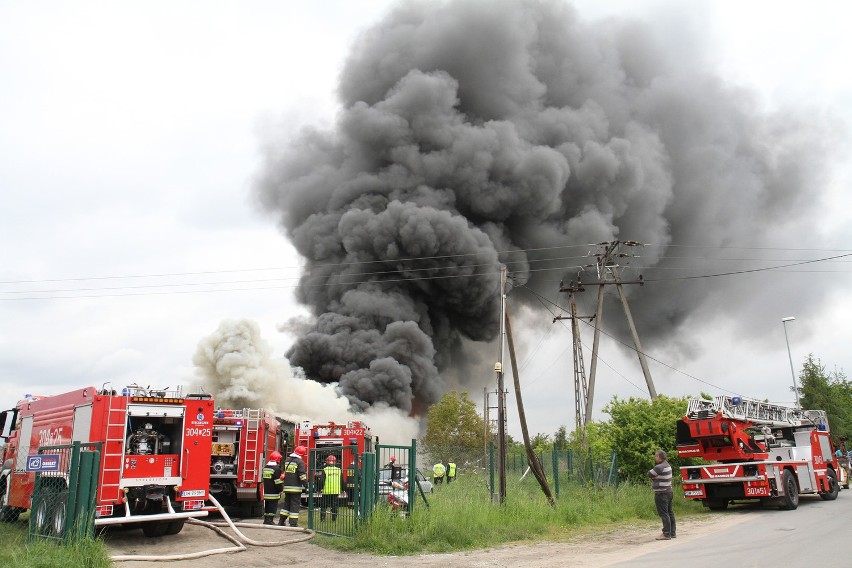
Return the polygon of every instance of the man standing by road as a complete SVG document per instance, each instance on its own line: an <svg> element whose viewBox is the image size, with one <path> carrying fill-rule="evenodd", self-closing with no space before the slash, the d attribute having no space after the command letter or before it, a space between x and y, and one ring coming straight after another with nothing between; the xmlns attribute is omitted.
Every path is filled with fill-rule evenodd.
<svg viewBox="0 0 852 568"><path fill-rule="evenodd" d="M263 469L262 473L264 496L264 515L263 524L268 525L273 525L278 506L278 501L280 497L283 483L280 462L282 456L278 451L274 451L269 455L269 460Z"/></svg>
<svg viewBox="0 0 852 568"><path fill-rule="evenodd" d="M446 471L447 479L447 484L449 484L455 479L457 466L452 457L447 464L447 473Z"/></svg>
<svg viewBox="0 0 852 568"><path fill-rule="evenodd" d="M294 527L298 526L302 490L307 490L307 476L305 462L307 458L307 447L298 445L285 461L283 469L283 490L284 496L283 505L279 513L279 526L285 526L289 517L289 526Z"/></svg>
<svg viewBox="0 0 852 568"><path fill-rule="evenodd" d="M652 488L654 492L656 508L662 522L662 532L655 540L668 540L676 537L676 522L672 507L673 495L672 482L673 476L671 467L667 460L667 453L662 450L656 450L655 455L656 465L646 473L652 481Z"/></svg>

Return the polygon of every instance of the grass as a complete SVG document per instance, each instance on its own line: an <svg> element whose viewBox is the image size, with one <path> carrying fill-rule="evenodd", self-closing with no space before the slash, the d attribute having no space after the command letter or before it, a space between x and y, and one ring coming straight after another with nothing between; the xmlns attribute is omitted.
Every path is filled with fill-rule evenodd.
<svg viewBox="0 0 852 568"><path fill-rule="evenodd" d="M437 553L482 548L516 541L563 540L604 527L646 524L650 527L659 523L650 487L623 484L616 488L593 488L574 485L560 487L560 496L555 507L549 506L535 481L528 479L522 482L508 481L506 502L501 506L493 505L481 479L461 476L455 483L436 487L427 508L419 497L412 518L403 518L392 514L384 507L380 507L370 521L362 526L354 538L317 537L313 542L325 547L345 551L390 555L407 555L425 552ZM677 492L674 504L676 515L701 514L702 505L680 498Z"/></svg>
<svg viewBox="0 0 852 568"><path fill-rule="evenodd" d="M106 546L99 540L84 540L61 546L53 542L39 541L28 543L28 528L29 516L26 512L14 523L0 523L0 566L20 568L65 568L73 566L75 568L108 568L111 564Z"/></svg>

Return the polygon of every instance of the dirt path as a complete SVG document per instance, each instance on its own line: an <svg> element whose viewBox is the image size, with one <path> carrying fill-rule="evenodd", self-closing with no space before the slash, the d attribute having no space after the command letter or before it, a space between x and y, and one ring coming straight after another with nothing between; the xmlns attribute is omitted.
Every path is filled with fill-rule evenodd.
<svg viewBox="0 0 852 568"><path fill-rule="evenodd" d="M744 516L720 515L703 515L679 520L678 541L655 541L658 525L648 525L600 531L564 542L521 543L479 550L446 554L426 554L414 556L378 556L330 551L307 542L271 547L249 546L245 552L223 554L191 560L170 561L166 565L171 567L220 568L238 566L264 567L309 565L316 568L358 568L362 567L427 568L469 567L496 568L564 567L599 568L702 536L745 520ZM129 531L113 530L104 536L113 555L171 555L232 546L230 542L203 527L188 524L179 535L151 539L143 537L138 529ZM246 529L247 536L259 540L285 540L298 534ZM117 568L139 568L165 564L138 561L115 562Z"/></svg>

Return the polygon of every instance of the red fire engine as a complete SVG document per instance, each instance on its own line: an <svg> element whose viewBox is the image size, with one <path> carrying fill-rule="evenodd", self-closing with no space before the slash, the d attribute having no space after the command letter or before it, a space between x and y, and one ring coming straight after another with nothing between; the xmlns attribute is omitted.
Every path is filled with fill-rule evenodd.
<svg viewBox="0 0 852 568"><path fill-rule="evenodd" d="M213 436L210 466L210 493L224 506L240 505L244 514L251 515L259 514L263 501L261 471L269 454L276 450L286 455L287 443L293 439L295 427L293 423L275 417L263 409L216 409L213 420Z"/></svg>
<svg viewBox="0 0 852 568"><path fill-rule="evenodd" d="M209 471L214 403L209 394L183 394L178 390L154 390L133 385L121 391L88 387L53 396L24 398L14 409L0 413L0 423L12 424L3 457L4 462L0 474L0 504L6 521L13 520L21 512L31 508L36 473L26 471L27 456L36 455L39 447L69 444L74 441L103 443L96 499L95 525L141 522L146 537L180 533L186 518L206 516L203 505L208 495ZM64 528L67 513L61 506L35 512L36 521L59 531ZM60 493L67 488L67 472L55 472L42 480Z"/></svg>
<svg viewBox="0 0 852 568"><path fill-rule="evenodd" d="M357 458L364 452L373 452L373 437L370 430L362 421L351 421L344 425L331 422L324 424L314 424L310 421L302 421L297 429L295 444L305 446L310 450L323 450L320 454L324 457L330 454L335 455L342 470L342 481L345 488L346 498L351 502L354 497L355 468L358 467ZM309 467L307 475L311 476L310 464L305 464ZM318 468L322 468L324 464L317 464ZM339 446L340 450L333 450Z"/></svg>
<svg viewBox="0 0 852 568"><path fill-rule="evenodd" d="M712 510L723 510L732 501L758 499L763 503L789 510L797 508L800 494L818 494L825 500L836 500L840 489L838 478L839 465L835 457L826 414L821 410L801 410L745 398L721 396L713 400L689 399L687 414L677 424L678 456L685 458L702 458L715 464L681 467L683 493L687 499L699 500Z"/></svg>

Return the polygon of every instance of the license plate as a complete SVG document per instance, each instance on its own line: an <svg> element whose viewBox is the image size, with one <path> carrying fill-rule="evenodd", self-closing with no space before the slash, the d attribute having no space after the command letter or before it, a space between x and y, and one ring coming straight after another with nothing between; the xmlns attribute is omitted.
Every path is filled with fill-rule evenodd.
<svg viewBox="0 0 852 568"><path fill-rule="evenodd" d="M684 496L687 497L696 497L701 496L703 495L702 491L698 490L690 490L688 491L684 491Z"/></svg>
<svg viewBox="0 0 852 568"><path fill-rule="evenodd" d="M181 492L181 497L187 498L188 497L200 497L204 496L205 492L204 490L184 490L182 491Z"/></svg>

